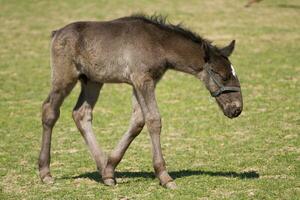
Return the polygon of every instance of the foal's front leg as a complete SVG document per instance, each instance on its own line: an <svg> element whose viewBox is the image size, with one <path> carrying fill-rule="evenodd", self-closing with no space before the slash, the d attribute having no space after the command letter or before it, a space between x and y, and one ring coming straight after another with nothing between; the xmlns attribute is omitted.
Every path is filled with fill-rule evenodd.
<svg viewBox="0 0 300 200"><path fill-rule="evenodd" d="M140 79L134 85L139 104L140 104L142 109L146 124L150 134L152 145L153 161L153 165L155 172L156 177L159 179L161 185L168 188L172 189L176 189L176 184L168 173L165 165L165 161L162 154L161 146L160 142L161 124L161 119L155 97L155 82L149 76L145 76Z"/></svg>

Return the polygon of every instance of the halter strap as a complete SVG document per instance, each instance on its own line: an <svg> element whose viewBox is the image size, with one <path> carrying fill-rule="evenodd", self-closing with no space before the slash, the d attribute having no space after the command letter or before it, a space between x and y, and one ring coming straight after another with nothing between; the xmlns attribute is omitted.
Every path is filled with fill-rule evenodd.
<svg viewBox="0 0 300 200"><path fill-rule="evenodd" d="M215 75L215 71L214 73L209 63L205 63L204 68L207 72L214 82L219 88L217 91L211 92L210 92L212 97L216 97L225 92L239 92L241 91L240 87L232 86L225 86L221 83L218 80Z"/></svg>

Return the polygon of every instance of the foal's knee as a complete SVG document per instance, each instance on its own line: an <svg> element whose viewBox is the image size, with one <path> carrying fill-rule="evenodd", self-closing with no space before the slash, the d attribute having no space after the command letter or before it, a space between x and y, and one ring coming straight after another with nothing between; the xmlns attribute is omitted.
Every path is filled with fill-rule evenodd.
<svg viewBox="0 0 300 200"><path fill-rule="evenodd" d="M80 130L85 130L87 125L91 123L92 121L92 109L88 106L82 106L81 108L77 110L73 110L72 115L73 119L75 123L79 129Z"/></svg>
<svg viewBox="0 0 300 200"><path fill-rule="evenodd" d="M72 117L75 123L78 123L80 119L81 118L83 117L80 116L80 112L76 110L73 110L72 115Z"/></svg>
<svg viewBox="0 0 300 200"><path fill-rule="evenodd" d="M145 124L145 123L144 119L137 119L136 121L135 119L134 126L134 131L133 132L137 134L139 134L142 130Z"/></svg>
<svg viewBox="0 0 300 200"><path fill-rule="evenodd" d="M83 105L83 106L76 110L73 110L72 116L75 122L84 121L92 121L92 110L90 106Z"/></svg>
<svg viewBox="0 0 300 200"><path fill-rule="evenodd" d="M150 131L150 133L158 133L159 135L162 125L160 116L155 116L155 115L153 116L148 116L148 118L146 120L147 126Z"/></svg>

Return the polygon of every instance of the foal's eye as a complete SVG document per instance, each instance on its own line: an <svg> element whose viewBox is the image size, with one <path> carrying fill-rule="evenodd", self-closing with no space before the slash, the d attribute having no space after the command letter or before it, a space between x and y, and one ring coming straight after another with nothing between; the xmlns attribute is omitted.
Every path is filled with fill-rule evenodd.
<svg viewBox="0 0 300 200"><path fill-rule="evenodd" d="M222 80L225 82L229 80L229 77L227 75L226 77L222 77Z"/></svg>
<svg viewBox="0 0 300 200"><path fill-rule="evenodd" d="M227 76L223 76L219 74L217 74L221 77L222 81L224 81L225 82L229 80L229 77Z"/></svg>

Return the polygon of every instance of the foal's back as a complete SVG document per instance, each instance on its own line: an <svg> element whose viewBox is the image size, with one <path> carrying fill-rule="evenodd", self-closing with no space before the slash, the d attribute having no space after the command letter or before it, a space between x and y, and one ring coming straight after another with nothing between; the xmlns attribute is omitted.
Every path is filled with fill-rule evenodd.
<svg viewBox="0 0 300 200"><path fill-rule="evenodd" d="M99 82L110 82L115 83L122 82L131 83L131 74L137 72L139 73L149 71L149 67L152 68L158 67L163 68L164 59L163 54L164 39L168 37L168 33L155 25L136 18L127 17L111 21L103 22L76 22L68 25L54 32L52 46L52 59L70 59L74 62L78 75L83 74L91 80ZM159 69L163 71L165 69Z"/></svg>

